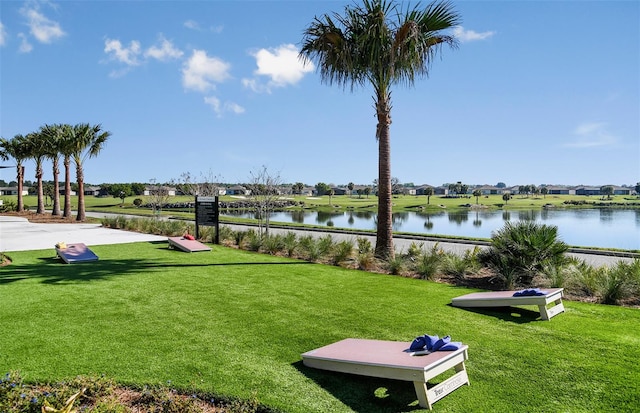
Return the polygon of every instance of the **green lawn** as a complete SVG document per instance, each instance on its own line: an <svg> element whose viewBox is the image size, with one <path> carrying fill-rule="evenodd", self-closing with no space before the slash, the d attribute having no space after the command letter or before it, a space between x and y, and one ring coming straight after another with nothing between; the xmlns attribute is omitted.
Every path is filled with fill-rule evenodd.
<svg viewBox="0 0 640 413"><path fill-rule="evenodd" d="M640 310L565 301L566 312L545 323L534 310L494 311L471 311L450 307L450 299L471 290L430 282L319 265L215 246L213 251L189 254L167 249L166 242L91 247L101 259L94 263L66 265L55 259L53 250L8 253L14 264L0 268L0 373L19 370L26 381L57 381L81 375L105 375L128 385L162 384L243 398L256 398L259 402L289 412L390 412L419 411L412 383L348 375L304 368L300 353L349 337L407 341L425 333L447 335L470 346L467 368L471 383L436 403L434 411L463 412L580 412L633 411L639 406Z"/></svg>

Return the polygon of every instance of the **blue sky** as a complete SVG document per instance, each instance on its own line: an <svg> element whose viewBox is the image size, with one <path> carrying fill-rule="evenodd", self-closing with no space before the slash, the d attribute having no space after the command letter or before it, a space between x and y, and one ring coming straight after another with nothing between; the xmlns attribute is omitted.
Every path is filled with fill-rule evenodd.
<svg viewBox="0 0 640 413"><path fill-rule="evenodd" d="M99 123L112 134L100 155L85 162L85 179L89 184L178 180L185 171L194 176L215 176L225 182L245 182L264 166L284 182L371 184L377 177L377 145L371 88L351 90L323 84L313 65L301 65L297 57L304 29L316 15L343 11L350 1L272 1L0 1L0 134L6 138L34 131L46 123ZM413 88L394 86L391 133L392 175L402 182L437 185L459 181L468 184L508 184L624 185L640 182L640 1L455 1L454 5L462 17L462 25L453 31L461 43L457 51L445 48L432 65L429 78L419 79ZM15 180L14 169L0 169L0 179ZM35 179L32 164L27 164L27 179ZM53 179L47 163L44 179Z"/></svg>

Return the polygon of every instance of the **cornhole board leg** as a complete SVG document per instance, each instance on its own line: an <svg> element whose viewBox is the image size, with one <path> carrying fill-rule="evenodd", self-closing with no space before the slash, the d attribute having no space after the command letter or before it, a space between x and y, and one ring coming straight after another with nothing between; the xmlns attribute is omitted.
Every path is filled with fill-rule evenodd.
<svg viewBox="0 0 640 413"><path fill-rule="evenodd" d="M565 311L561 298L554 301L555 305L549 308L545 305L539 305L539 308L542 320L550 320L554 316L559 314Z"/></svg>
<svg viewBox="0 0 640 413"><path fill-rule="evenodd" d="M470 385L464 362L462 362L454 367L457 372L456 374L437 385L431 388L427 388L426 382L414 382L414 386L419 403L420 406L431 410L434 403L441 399L455 390L464 385Z"/></svg>

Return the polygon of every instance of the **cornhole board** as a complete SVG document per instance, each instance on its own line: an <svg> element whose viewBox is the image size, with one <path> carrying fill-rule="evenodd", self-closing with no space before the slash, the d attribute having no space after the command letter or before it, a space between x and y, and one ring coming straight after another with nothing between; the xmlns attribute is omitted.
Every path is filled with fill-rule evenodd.
<svg viewBox="0 0 640 413"><path fill-rule="evenodd" d="M200 242L196 240L188 240L182 237L169 237L168 240L170 248L176 248L186 252L211 251L211 248Z"/></svg>
<svg viewBox="0 0 640 413"><path fill-rule="evenodd" d="M337 342L302 354L303 364L309 367L345 373L407 381L413 382L420 407L431 409L433 404L458 388L464 385L469 385L469 381L464 363L468 358L467 352L468 346L464 345L459 350L449 351L437 351L423 356L412 356L408 349L410 344L403 342L347 338ZM451 369L455 369L455 374L429 389L426 382Z"/></svg>
<svg viewBox="0 0 640 413"><path fill-rule="evenodd" d="M564 312L564 307L562 302L563 292L563 288L551 288L543 290L547 292L547 295L531 296L512 296L517 291L500 291L472 293L458 297L452 298L452 305L458 307L491 307L520 306L533 305L538 306L542 320L549 320L556 315ZM549 307L549 303L554 305Z"/></svg>
<svg viewBox="0 0 640 413"><path fill-rule="evenodd" d="M65 263L69 264L74 263L95 261L98 260L98 256L92 251L83 243L75 243L71 244L67 244L65 248L55 248L57 256L61 258Z"/></svg>

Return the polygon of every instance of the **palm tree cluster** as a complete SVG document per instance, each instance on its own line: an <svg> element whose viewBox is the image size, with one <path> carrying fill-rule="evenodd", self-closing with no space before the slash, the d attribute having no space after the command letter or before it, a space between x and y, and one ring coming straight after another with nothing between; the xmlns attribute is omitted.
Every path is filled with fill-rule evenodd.
<svg viewBox="0 0 640 413"><path fill-rule="evenodd" d="M103 130L101 124L93 125L84 123L74 125L62 124L42 125L39 130L25 135L17 135L10 139L0 138L0 159L5 160L14 159L16 163L18 190L17 212L24 212L23 194L22 196L25 169L24 162L29 159L34 159L36 168L37 192L38 202L36 214L44 214L43 165L45 159L51 160L54 182L52 215L56 216L71 217L71 162L75 164L78 189L77 221L85 221L84 186L84 172L83 163L88 158L97 156L104 146L111 133ZM59 198L59 167L62 158L65 172L64 207L61 212Z"/></svg>

